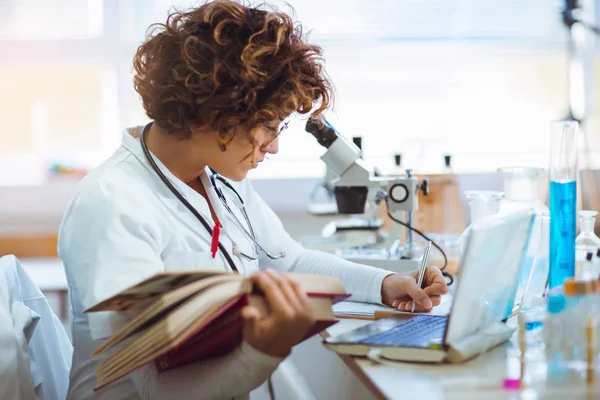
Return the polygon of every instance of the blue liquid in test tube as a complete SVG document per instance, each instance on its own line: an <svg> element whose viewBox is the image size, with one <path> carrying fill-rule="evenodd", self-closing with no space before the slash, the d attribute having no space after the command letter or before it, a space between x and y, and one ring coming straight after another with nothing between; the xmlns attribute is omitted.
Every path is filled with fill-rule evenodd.
<svg viewBox="0 0 600 400"><path fill-rule="evenodd" d="M551 288L562 285L565 279L574 276L575 270L575 250L576 228L576 181L565 182L555 181L551 181L550 184L550 256L549 287Z"/></svg>
<svg viewBox="0 0 600 400"><path fill-rule="evenodd" d="M553 124L551 134L550 179L549 195L550 215L550 260L548 282L550 289L562 285L566 279L574 276L575 272L576 209L577 193L576 187L577 173L577 143L578 123L574 121L561 121Z"/></svg>

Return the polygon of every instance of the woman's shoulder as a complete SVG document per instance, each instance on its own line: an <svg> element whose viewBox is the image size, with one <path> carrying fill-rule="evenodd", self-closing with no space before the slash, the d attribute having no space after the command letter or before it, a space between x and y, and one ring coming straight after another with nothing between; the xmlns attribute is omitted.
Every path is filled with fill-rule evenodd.
<svg viewBox="0 0 600 400"><path fill-rule="evenodd" d="M71 199L71 203L67 210L67 214L77 211L85 213L124 212L131 214L138 214L147 208L143 199L151 197L152 190L145 181L142 170L136 166L132 155L117 150L112 156L86 175L79 183Z"/></svg>

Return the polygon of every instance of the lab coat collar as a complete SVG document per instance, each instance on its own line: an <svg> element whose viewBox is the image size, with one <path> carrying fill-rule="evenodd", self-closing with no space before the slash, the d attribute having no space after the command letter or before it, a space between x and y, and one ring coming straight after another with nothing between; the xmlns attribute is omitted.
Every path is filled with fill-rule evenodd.
<svg viewBox="0 0 600 400"><path fill-rule="evenodd" d="M208 221L212 221L212 216L206 200L199 194L178 178L155 156L151 152L155 162L161 171L189 203ZM151 166L144 153L139 138L142 127L133 128L125 129L122 140L122 146L129 151L160 181L160 185L164 185ZM215 213L220 222L222 229L227 232L229 227L227 211L219 199L210 181L209 177L212 172L209 167L205 167L204 173L200 174L200 179L205 189ZM165 187L165 190L169 192L167 196L159 196L162 201L167 203L171 207L186 209L184 205ZM182 213L177 213L182 221L189 225L198 226L204 230L194 218L184 218Z"/></svg>
<svg viewBox="0 0 600 400"><path fill-rule="evenodd" d="M228 232L229 223L228 212L221 202L215 189L211 183L209 177L212 172L209 167L205 167L205 172L199 177L206 191L214 211L224 230Z"/></svg>

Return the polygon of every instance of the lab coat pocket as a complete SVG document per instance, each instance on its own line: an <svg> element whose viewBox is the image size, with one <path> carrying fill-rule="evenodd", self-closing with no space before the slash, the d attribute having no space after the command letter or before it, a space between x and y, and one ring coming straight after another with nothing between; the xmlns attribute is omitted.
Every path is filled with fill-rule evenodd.
<svg viewBox="0 0 600 400"><path fill-rule="evenodd" d="M225 267L221 258L220 257L212 258L211 252L200 252L175 250L169 253L164 260L165 270L168 271L203 270L224 270Z"/></svg>

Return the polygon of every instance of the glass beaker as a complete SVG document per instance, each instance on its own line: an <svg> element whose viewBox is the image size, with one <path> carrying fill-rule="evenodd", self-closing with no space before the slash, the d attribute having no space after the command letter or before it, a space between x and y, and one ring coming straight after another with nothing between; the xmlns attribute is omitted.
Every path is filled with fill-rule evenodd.
<svg viewBox="0 0 600 400"><path fill-rule="evenodd" d="M576 256L575 275L576 278L582 280L598 278L598 271L588 270L590 271L585 271L583 267L585 264L587 252L591 252L594 256L600 247L600 238L594 233L595 223L595 218L598 214L598 212L590 210L582 210L578 212L580 227L580 232L575 241Z"/></svg>
<svg viewBox="0 0 600 400"><path fill-rule="evenodd" d="M483 190L470 190L465 192L469 204L470 216L470 222L471 224L484 217L498 213L500 209L500 201L504 198L505 194L501 191Z"/></svg>
<svg viewBox="0 0 600 400"><path fill-rule="evenodd" d="M539 177L543 171L542 168L528 167L509 167L498 168L498 172L501 174L503 181L504 198L500 203L501 212L509 211L526 207L531 208L540 213L549 212L548 208L538 197L538 193Z"/></svg>
<svg viewBox="0 0 600 400"><path fill-rule="evenodd" d="M470 214L470 224L461 235L460 242L460 253L462 257L468 236L469 236L470 228L472 224L484 217L497 214L500 209L500 202L504 197L504 193L500 191L484 190L470 190L465 192L468 201Z"/></svg>
<svg viewBox="0 0 600 400"><path fill-rule="evenodd" d="M551 133L550 167L549 171L550 177L549 198L551 219L550 224L550 260L549 283L549 289L562 285L566 279L575 276L575 246L576 224L576 202L577 158L578 154L577 147L578 125L577 121L560 121L552 124Z"/></svg>

